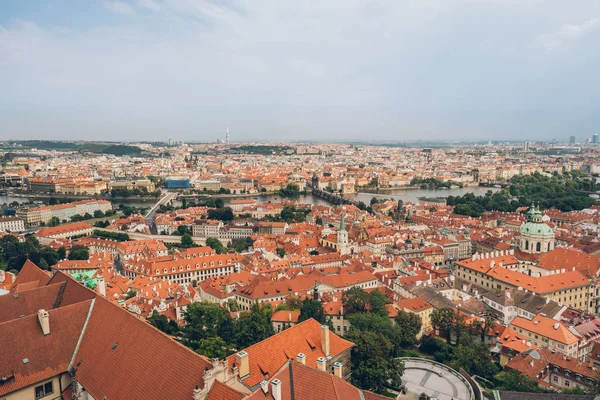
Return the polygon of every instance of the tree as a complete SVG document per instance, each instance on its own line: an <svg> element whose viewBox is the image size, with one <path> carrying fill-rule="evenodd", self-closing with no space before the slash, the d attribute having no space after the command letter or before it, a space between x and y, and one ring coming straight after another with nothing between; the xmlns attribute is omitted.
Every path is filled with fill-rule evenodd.
<svg viewBox="0 0 600 400"><path fill-rule="evenodd" d="M69 252L68 259L71 260L85 260L89 259L89 250L87 247L79 245L74 245Z"/></svg>
<svg viewBox="0 0 600 400"><path fill-rule="evenodd" d="M301 310L304 302L297 297L292 296L288 296L285 301L285 305L286 305L288 310Z"/></svg>
<svg viewBox="0 0 600 400"><path fill-rule="evenodd" d="M67 252L64 246L62 246L58 249L57 254L57 256L59 260L63 260L66 259Z"/></svg>
<svg viewBox="0 0 600 400"><path fill-rule="evenodd" d="M420 318L417 314L403 311L402 310L398 312L398 316L395 318L396 326L398 326L401 333L400 340L403 346L407 346L412 345L416 343L416 337L419 333L421 329L422 323Z"/></svg>
<svg viewBox="0 0 600 400"><path fill-rule="evenodd" d="M152 314L148 319L151 325L152 325L163 332L169 335L175 335L179 332L179 328L176 322L167 318L166 316L158 314L158 313L155 309Z"/></svg>
<svg viewBox="0 0 600 400"><path fill-rule="evenodd" d="M285 206L282 210L280 214L281 218L287 222L289 223L293 221L294 217L294 208L289 206Z"/></svg>
<svg viewBox="0 0 600 400"><path fill-rule="evenodd" d="M217 336L213 336L205 339L201 339L198 347L196 351L197 353L205 356L211 359L216 358L223 359L227 357L231 352L227 344L221 337Z"/></svg>
<svg viewBox="0 0 600 400"><path fill-rule="evenodd" d="M323 219L321 217L317 217L315 221L316 224L319 225L323 225Z"/></svg>
<svg viewBox="0 0 600 400"><path fill-rule="evenodd" d="M471 375L478 375L491 380L495 374L499 372L500 368L492 362L490 352L487 345L480 343L475 343L471 335L465 332L462 343L458 344L454 349L454 359L448 364L453 368L457 370L461 367Z"/></svg>
<svg viewBox="0 0 600 400"><path fill-rule="evenodd" d="M501 390L521 392L540 392L541 390L536 381L527 376L514 370L509 370L500 372L494 376L494 380L496 383L496 389Z"/></svg>
<svg viewBox="0 0 600 400"><path fill-rule="evenodd" d="M366 312L370 312L377 315L387 316L388 312L386 307L387 299L384 294L377 290L369 292L364 291L361 287L354 287L349 290L344 292L342 299L346 313L347 314Z"/></svg>
<svg viewBox="0 0 600 400"><path fill-rule="evenodd" d="M48 223L48 226L53 227L58 226L60 223L60 219L58 217L54 216L53 216Z"/></svg>
<svg viewBox="0 0 600 400"><path fill-rule="evenodd" d="M441 309L436 309L432 312L430 317L432 325L434 329L439 331L440 335L446 337L449 341L451 331L453 326L454 314L453 309L449 308L443 308Z"/></svg>
<svg viewBox="0 0 600 400"><path fill-rule="evenodd" d="M286 250L282 248L278 248L277 247L276 252L278 256L278 257L283 258L286 254Z"/></svg>
<svg viewBox="0 0 600 400"><path fill-rule="evenodd" d="M210 247L215 250L216 253L219 254L225 253L228 251L227 250L219 240L215 238L207 238L206 241L206 245Z"/></svg>
<svg viewBox="0 0 600 400"><path fill-rule="evenodd" d="M185 233L182 237L181 242L182 246L185 247L193 247L194 245L193 239L191 235L189 233Z"/></svg>
<svg viewBox="0 0 600 400"><path fill-rule="evenodd" d="M327 317L323 309L322 304L319 300L307 297L302 301L300 309L300 314L298 322L301 322L306 320L312 318L322 324L325 324L327 320Z"/></svg>
<svg viewBox="0 0 600 400"><path fill-rule="evenodd" d="M104 216L104 213L100 210L95 210L93 215L95 219L96 218L100 218Z"/></svg>
<svg viewBox="0 0 600 400"><path fill-rule="evenodd" d="M197 302L189 305L184 315L186 323L183 329L183 338L186 343L196 349L200 344L201 340L216 336L224 338L231 337L232 321L228 312L217 304L205 302Z"/></svg>
<svg viewBox="0 0 600 400"><path fill-rule="evenodd" d="M235 340L239 348L244 348L256 343L269 337L274 333L272 328L271 321L272 310L270 304L260 307L257 302L253 303L249 312L241 312L239 319L234 323Z"/></svg>
<svg viewBox="0 0 600 400"><path fill-rule="evenodd" d="M126 300L130 299L136 296L137 296L137 291L135 289L131 289L127 292L126 296Z"/></svg>
<svg viewBox="0 0 600 400"><path fill-rule="evenodd" d="M347 339L355 344L352 350L351 360L352 362L352 383L362 389L366 390L370 390L377 393L384 393L387 386L391 386L398 387L402 385L402 377L404 370L404 366L401 360L389 356L393 350L393 346L389 339L380 334L372 332L364 332L352 329L347 335Z"/></svg>

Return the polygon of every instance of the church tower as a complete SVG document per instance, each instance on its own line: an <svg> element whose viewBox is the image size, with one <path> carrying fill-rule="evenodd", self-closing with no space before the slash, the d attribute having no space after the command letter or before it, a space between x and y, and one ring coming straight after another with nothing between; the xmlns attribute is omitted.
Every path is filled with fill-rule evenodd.
<svg viewBox="0 0 600 400"><path fill-rule="evenodd" d="M533 254L549 252L555 248L555 237L553 229L542 221L543 216L538 207L537 208L533 203L527 214L527 222L520 227L520 251Z"/></svg>
<svg viewBox="0 0 600 400"><path fill-rule="evenodd" d="M345 217L344 212L342 212L341 217L340 228L337 235L337 239L338 251L343 255L348 254L349 250L348 245L348 232L346 231L345 224Z"/></svg>

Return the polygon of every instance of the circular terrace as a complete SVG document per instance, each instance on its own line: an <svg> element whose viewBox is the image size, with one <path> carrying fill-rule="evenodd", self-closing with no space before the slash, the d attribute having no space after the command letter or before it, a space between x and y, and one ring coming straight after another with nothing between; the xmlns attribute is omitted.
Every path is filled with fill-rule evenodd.
<svg viewBox="0 0 600 400"><path fill-rule="evenodd" d="M423 392L430 397L439 400L471 400L475 399L474 391L466 378L458 372L450 368L443 364L427 359L419 358L406 357L400 359L404 362L405 370L402 379L410 398L418 399Z"/></svg>

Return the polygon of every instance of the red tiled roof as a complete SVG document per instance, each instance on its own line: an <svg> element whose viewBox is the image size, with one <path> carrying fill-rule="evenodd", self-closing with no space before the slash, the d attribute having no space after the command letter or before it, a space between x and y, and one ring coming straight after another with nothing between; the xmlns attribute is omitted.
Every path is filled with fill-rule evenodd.
<svg viewBox="0 0 600 400"><path fill-rule="evenodd" d="M7 382L0 385L0 397L7 394L62 373L67 370L92 302L88 301L52 310L49 310L50 334L44 337L39 323L37 314L5 322L0 324L0 337L5 338L0 365L0 376L10 378Z"/></svg>
<svg viewBox="0 0 600 400"><path fill-rule="evenodd" d="M215 380L211 387L209 392L205 400L242 400L245 396L245 394L241 393L219 381Z"/></svg>
<svg viewBox="0 0 600 400"><path fill-rule="evenodd" d="M246 386L251 387L257 384L264 379L264 373L271 376L289 360L294 358L300 353L304 353L306 357L306 365L316 367L316 360L320 357L326 357L322 349L321 332L321 324L315 320L311 318L249 347L244 350L248 353L250 374L242 381ZM330 355L333 357L353 347L353 343L343 339L332 332L329 332L330 344ZM235 354L228 357L229 365L233 365L237 359Z"/></svg>
<svg viewBox="0 0 600 400"><path fill-rule="evenodd" d="M27 259L25 262L13 284L12 288L14 289L19 285L27 283L37 283L34 287L46 285L50 279L49 275L35 265L31 260Z"/></svg>
<svg viewBox="0 0 600 400"><path fill-rule="evenodd" d="M204 384L203 377L204 370L213 366L192 351L173 340L146 322L135 317L127 311L101 297L97 297L79 349L74 358L75 365L80 362L77 372L77 378L90 394L97 399L107 398L112 399L182 399L191 398L195 386L202 388Z"/></svg>
<svg viewBox="0 0 600 400"><path fill-rule="evenodd" d="M353 385L334 375L311 368L295 361L291 361L283 365L274 375L269 381L269 390L266 395L260 388L246 398L247 400L268 399L272 399L272 384L273 380L278 379L281 383L281 400L290 400L294 399L309 400L319 400L323 399L332 400L384 400L388 398L358 389Z"/></svg>

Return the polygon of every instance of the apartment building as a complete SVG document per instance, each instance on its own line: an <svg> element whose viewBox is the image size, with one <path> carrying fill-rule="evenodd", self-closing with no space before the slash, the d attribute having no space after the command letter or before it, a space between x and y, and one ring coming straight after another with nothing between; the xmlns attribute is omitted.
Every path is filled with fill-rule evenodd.
<svg viewBox="0 0 600 400"><path fill-rule="evenodd" d="M137 276L145 276L153 278L167 279L178 284L190 284L193 282L199 282L209 278L226 275L237 272L241 269L241 256L234 254L216 254L212 248L207 246L196 248L188 249L184 252L176 253L170 256L150 258L136 258L123 261L123 271L126 276L133 279Z"/></svg>
<svg viewBox="0 0 600 400"><path fill-rule="evenodd" d="M4 216L0 218L0 232L9 232L14 233L21 232L25 230L25 225L23 219L16 216Z"/></svg>
<svg viewBox="0 0 600 400"><path fill-rule="evenodd" d="M513 330L526 337L528 342L533 346L546 348L557 352L569 357L578 358L578 346L579 338L566 327L556 320L541 315L541 314L530 320L522 317L516 317L509 326Z"/></svg>
<svg viewBox="0 0 600 400"><path fill-rule="evenodd" d="M94 228L89 224L85 222L77 222L53 227L41 228L35 235L39 240L42 245L46 245L50 243L55 239L64 238L71 238L77 236L87 236L92 234Z"/></svg>

